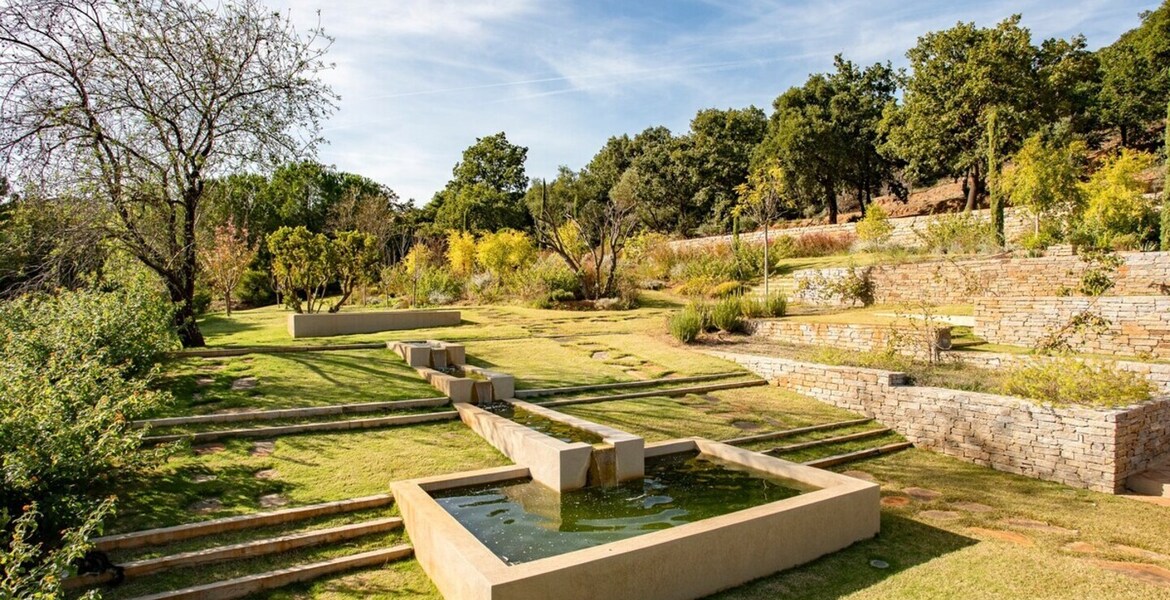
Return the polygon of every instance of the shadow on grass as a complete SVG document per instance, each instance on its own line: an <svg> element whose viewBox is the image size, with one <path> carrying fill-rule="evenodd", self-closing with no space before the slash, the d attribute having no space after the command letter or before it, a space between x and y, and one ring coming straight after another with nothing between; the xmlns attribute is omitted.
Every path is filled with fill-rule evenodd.
<svg viewBox="0 0 1170 600"><path fill-rule="evenodd" d="M224 314L205 315L198 324L205 337L226 336L261 329L261 325L257 323L228 318ZM216 345L216 347L228 348L233 347L230 345Z"/></svg>
<svg viewBox="0 0 1170 600"><path fill-rule="evenodd" d="M940 529L898 515L882 514L881 533L875 538L857 543L842 551L826 556L806 565L764 578L709 597L718 600L750 600L799 598L804 599L835 599L866 589L902 572L948 554L976 544L977 540ZM888 568L880 569L870 565L871 560L879 560L889 564Z"/></svg>

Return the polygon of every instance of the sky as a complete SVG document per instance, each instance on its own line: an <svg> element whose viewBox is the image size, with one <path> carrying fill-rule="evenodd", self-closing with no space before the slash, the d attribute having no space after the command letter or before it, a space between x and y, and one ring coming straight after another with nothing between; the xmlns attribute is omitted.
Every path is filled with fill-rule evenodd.
<svg viewBox="0 0 1170 600"><path fill-rule="evenodd" d="M335 39L326 58L336 66L322 76L340 97L337 110L323 128L318 159L339 169L362 174L423 205L446 184L463 151L478 138L504 131L510 141L528 148L527 172L530 177L554 177L559 164L578 169L588 162L609 137L662 125L681 135L699 109L757 106L770 113L772 101L787 88L804 83L810 73L830 71L835 53L862 65L890 61L897 67L906 65L905 53L922 33L970 21L988 27L1017 12L1037 44L1044 38L1084 34L1091 49L1105 46L1139 22L1138 13L1156 8L1160 1L1108 0L827 0L807 2L776 0L277 0L270 5L286 13L302 29L319 24Z"/></svg>

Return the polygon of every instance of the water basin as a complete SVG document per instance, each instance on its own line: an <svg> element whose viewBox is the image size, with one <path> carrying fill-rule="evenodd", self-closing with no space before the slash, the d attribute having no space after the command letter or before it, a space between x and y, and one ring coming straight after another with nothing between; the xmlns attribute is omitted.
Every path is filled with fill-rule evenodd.
<svg viewBox="0 0 1170 600"><path fill-rule="evenodd" d="M504 482L432 492L434 500L506 564L514 565L629 538L793 497L819 488L809 484L759 471L699 452L684 452L647 459L645 478L610 487L596 486L561 493L529 480Z"/></svg>

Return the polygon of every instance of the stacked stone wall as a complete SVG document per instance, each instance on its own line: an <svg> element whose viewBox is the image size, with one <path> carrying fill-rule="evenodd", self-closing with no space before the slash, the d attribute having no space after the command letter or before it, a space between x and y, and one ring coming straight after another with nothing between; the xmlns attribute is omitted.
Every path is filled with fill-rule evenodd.
<svg viewBox="0 0 1170 600"><path fill-rule="evenodd" d="M1003 257L972 260L943 260L857 268L856 273L866 273L872 285L874 302L881 304L915 302L925 299L938 303L969 303L972 298L988 296L1053 296L1078 289L1086 266L1077 256L1058 248L1047 256L1032 258ZM1125 261L1114 276L1115 284L1108 295L1131 296L1170 294L1170 252L1129 252L1119 254ZM797 270L793 275L797 287L796 300L811 304L843 304L846 300L825 293L825 283L851 276L848 268Z"/></svg>
<svg viewBox="0 0 1170 600"><path fill-rule="evenodd" d="M963 351L943 352L942 360L962 362L974 366L987 369L1002 369L1034 363L1038 361L1048 361L1054 358L1042 355ZM1121 371L1133 373L1144 377L1154 386L1155 394L1170 396L1170 363L1120 360L1105 360L1082 358L1076 358L1079 360L1108 366Z"/></svg>
<svg viewBox="0 0 1170 600"><path fill-rule="evenodd" d="M889 219L893 228L889 242L895 245L909 248L922 246L921 237L930 222L940 217L936 215L917 216ZM784 228L774 228L769 231L769 238L782 235L797 237L809 234L856 234L856 223L831 224ZM1005 236L1010 240L1015 240L1033 229L1032 219L1022 211L1007 209L1005 213ZM730 245L733 236L725 235L689 239L670 242L672 248L676 250L700 249L720 245ZM764 235L761 231L740 234L741 242L762 245ZM990 210L978 210L973 212L980 219L990 219Z"/></svg>
<svg viewBox="0 0 1170 600"><path fill-rule="evenodd" d="M915 328L908 325L804 322L781 319L750 320L748 328L751 336L783 343L824 347L861 352L882 351L890 350L909 356L928 359L933 351L950 346L950 327L927 327Z"/></svg>
<svg viewBox="0 0 1170 600"><path fill-rule="evenodd" d="M1078 352L1126 356L1149 356L1160 359L1170 359L1170 296L1103 296L1098 298L1082 297L1034 297L976 298L975 303L975 334L991 343L1033 347L1057 332L1067 329L1070 335L1063 335L1072 349ZM1075 316L1087 313L1105 319L1109 323L1099 331L1091 327L1078 330L1067 327Z"/></svg>
<svg viewBox="0 0 1170 600"><path fill-rule="evenodd" d="M772 357L719 352L709 353L738 363L778 385L840 407L871 417L894 429L920 447L1000 470L1088 489L1112 493L1124 492L1125 479L1146 469L1170 453L1170 397L1132 407L1108 410L1073 407L1046 407L1018 398L939 388L908 386L905 374L878 370L822 365Z"/></svg>

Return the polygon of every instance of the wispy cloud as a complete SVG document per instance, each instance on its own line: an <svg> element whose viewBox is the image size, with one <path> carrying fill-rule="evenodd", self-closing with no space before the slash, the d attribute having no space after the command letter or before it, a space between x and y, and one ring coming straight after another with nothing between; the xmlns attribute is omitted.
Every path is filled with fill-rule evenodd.
<svg viewBox="0 0 1170 600"><path fill-rule="evenodd" d="M302 26L321 24L336 40L329 57L338 65L326 78L342 97L339 111L328 124L321 159L374 178L423 203L445 183L462 151L478 137L505 130L511 140L529 147L529 174L550 175L559 164L581 167L610 135L635 132L657 124L682 132L701 107L766 106L783 90L831 67L831 57L839 52L856 61L905 63L904 53L922 33L968 20L986 26L1019 12L1036 39L1084 33L1093 47L1106 44L1137 23L1138 12L1157 7L1158 0L992 0L958 3L923 0L830 0L814 3L785 0L692 0L637 2L614 0L393 0L385 3L350 0L272 0Z"/></svg>

